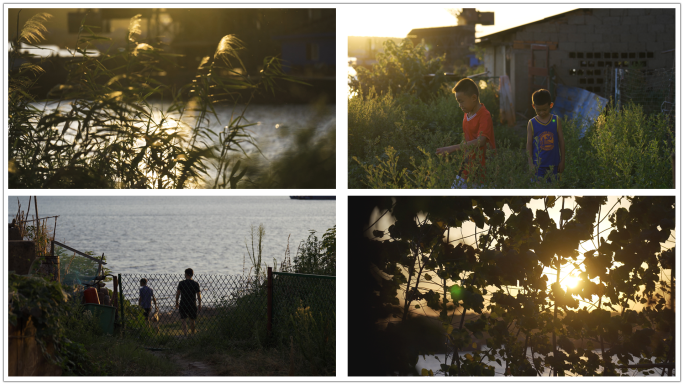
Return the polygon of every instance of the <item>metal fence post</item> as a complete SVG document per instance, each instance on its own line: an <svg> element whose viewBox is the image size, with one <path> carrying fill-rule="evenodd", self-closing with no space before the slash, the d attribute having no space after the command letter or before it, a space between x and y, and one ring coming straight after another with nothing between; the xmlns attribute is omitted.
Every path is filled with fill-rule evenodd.
<svg viewBox="0 0 684 384"><path fill-rule="evenodd" d="M269 336L272 331L272 298L273 284L272 271L272 267L268 267L267 278L267 331Z"/></svg>
<svg viewBox="0 0 684 384"><path fill-rule="evenodd" d="M621 98L620 89L620 77L622 74L622 70L618 68L615 68L615 85L614 83L615 91L615 101L616 111L620 111L620 96Z"/></svg>
<svg viewBox="0 0 684 384"><path fill-rule="evenodd" d="M124 309L123 296L123 292L121 280L121 274L118 274L119 294L119 298L121 313L121 321L122 333L125 328L125 324L124 320L125 318Z"/></svg>

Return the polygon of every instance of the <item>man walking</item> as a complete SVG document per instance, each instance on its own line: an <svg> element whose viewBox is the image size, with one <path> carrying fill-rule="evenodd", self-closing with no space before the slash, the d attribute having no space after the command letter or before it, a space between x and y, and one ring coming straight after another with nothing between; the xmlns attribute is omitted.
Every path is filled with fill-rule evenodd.
<svg viewBox="0 0 684 384"><path fill-rule="evenodd" d="M187 329L186 318L190 318L190 323L191 333L196 333L195 326L195 322L198 313L201 308L201 294L199 284L192 279L194 273L192 269L190 268L185 270L185 279L178 284L176 295L176 308L178 308L182 322L184 335L188 336ZM180 298L180 306L179 303L179 296Z"/></svg>

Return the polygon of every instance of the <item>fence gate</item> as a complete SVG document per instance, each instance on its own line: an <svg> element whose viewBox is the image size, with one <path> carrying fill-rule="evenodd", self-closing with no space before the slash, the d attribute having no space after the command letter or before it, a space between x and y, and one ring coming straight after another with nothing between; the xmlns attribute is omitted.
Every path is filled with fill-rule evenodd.
<svg viewBox="0 0 684 384"><path fill-rule="evenodd" d="M191 334L189 320L186 319L187 334L184 330L179 309L175 307L178 284L185 279L184 274L120 274L120 299L119 308L123 313L123 331L130 337L138 338L142 344L148 347L169 347L188 341L200 342L204 339L221 338L240 341L248 340L254 337L254 332L265 333L266 323L266 279L236 275L196 275L192 277L200 286L202 308L198 311L195 322L196 332ZM155 311L155 305L152 301L149 322L144 316L144 311L138 304L140 289L140 282L143 278L147 279L147 286L152 289L157 303L158 311Z"/></svg>
<svg viewBox="0 0 684 384"><path fill-rule="evenodd" d="M291 337L296 338L302 334L302 327L310 327L309 333L325 338L334 338L335 328L336 300L336 276L329 276L275 272L268 268L269 294L268 300L270 304L268 314L269 319L268 328L274 339L289 343Z"/></svg>

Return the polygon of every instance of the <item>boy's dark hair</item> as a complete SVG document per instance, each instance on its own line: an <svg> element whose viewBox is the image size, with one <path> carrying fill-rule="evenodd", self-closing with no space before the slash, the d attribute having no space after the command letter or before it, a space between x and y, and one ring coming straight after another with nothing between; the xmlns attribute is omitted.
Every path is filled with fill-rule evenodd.
<svg viewBox="0 0 684 384"><path fill-rule="evenodd" d="M474 94L479 98L479 89L476 83L472 79L468 78L464 78L457 83L452 90L452 93L462 92L469 96Z"/></svg>
<svg viewBox="0 0 684 384"><path fill-rule="evenodd" d="M548 104L552 102L551 95L549 91L545 89L540 89L536 91L535 91L532 95L533 104L539 106Z"/></svg>
<svg viewBox="0 0 684 384"><path fill-rule="evenodd" d="M192 277L194 273L193 270L194 269L188 268L185 271L185 275Z"/></svg>
<svg viewBox="0 0 684 384"><path fill-rule="evenodd" d="M147 284L147 279L143 278L140 280L140 284L144 286L148 285Z"/></svg>

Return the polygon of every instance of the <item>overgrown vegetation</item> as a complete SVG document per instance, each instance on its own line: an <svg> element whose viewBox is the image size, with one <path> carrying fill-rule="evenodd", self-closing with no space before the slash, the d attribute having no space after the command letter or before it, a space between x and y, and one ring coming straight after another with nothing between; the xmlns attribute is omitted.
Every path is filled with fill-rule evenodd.
<svg viewBox="0 0 684 384"><path fill-rule="evenodd" d="M675 199L671 197L624 197L609 205L607 197L497 197L432 197L360 198L350 200L350 209L361 209L356 220L350 219L350 225L360 225L350 236L350 263L360 270L349 293L358 311L350 317L350 349L359 352L350 355L350 375L442 374L451 376L510 375L517 376L568 375L591 376L634 375L673 374L668 364L675 361ZM392 222L374 229L370 240L369 215L376 209ZM440 360L439 370L415 370L420 355ZM576 285L568 284L569 279L576 279Z"/></svg>
<svg viewBox="0 0 684 384"><path fill-rule="evenodd" d="M302 151L299 157L288 156L278 160L273 171L251 166L251 177L247 177L247 150L251 148L260 154L248 128L255 124L245 121L245 111L257 92L273 92L277 81L297 81L282 72L281 61L275 57L264 57L262 70L258 77L248 76L240 60L241 51L246 49L235 35L227 35L218 43L215 53L202 59L193 82L174 89L160 81L160 74L174 66L174 55L165 51L163 45L140 39L140 16L132 17L125 49L102 52L99 56L89 51L93 44L107 38L97 35L88 25L82 25L72 57L66 64L67 80L50 90L47 101L37 101L31 93L34 85L45 72L34 55L21 51L21 44L35 45L43 40L50 15L44 13L32 17L13 40L9 54L8 131L8 184L12 188L236 188L242 182L253 187L329 187L334 179L334 141L324 140L316 151ZM321 169L313 173L320 183L309 181L296 184L259 175L265 172L271 174L284 168L304 174L309 167ZM210 127L210 120L218 121L217 106L232 108L230 121L220 121L224 128L218 131ZM314 158L319 162L306 163Z"/></svg>
<svg viewBox="0 0 684 384"><path fill-rule="evenodd" d="M171 355L180 353L210 362L233 364L216 368L218 375L335 375L335 322L334 299L316 289L316 284L293 285L292 292L308 295L303 301L294 296L281 298L282 309L279 327L273 336L268 334L266 324L267 297L264 273L252 268L248 276L253 283L223 302L216 314L216 319L198 319L198 334L177 343L176 336L168 332L157 333L145 324L142 308L137 305L134 298L123 298L125 332L117 325L114 336L103 334L98 321L81 303L83 288L76 285L75 276L92 276L97 269L95 261L82 258L67 263L72 272L67 286L41 278L11 274L9 278L10 307L9 320L13 326L21 328L32 322L36 327L38 341L46 357L62 368L64 375L93 376L163 376L180 375L183 368L174 364ZM300 245L293 265L289 259L280 264L289 272L335 274L335 227L327 231L319 241L314 232ZM255 233L254 264L260 263L259 241L264 241L265 230L262 225ZM173 349L157 355L145 350L151 344ZM165 331L172 330L180 335L180 323L163 325ZM218 327L212 323L212 329L219 332L202 332L207 321L218 321ZM56 251L65 262L70 257L59 247ZM257 363L258 358L266 360L263 366ZM48 351L50 345L54 345L54 352Z"/></svg>
<svg viewBox="0 0 684 384"><path fill-rule="evenodd" d="M140 348L136 341L131 339L103 335L96 318L80 304L81 300L80 291L67 294L67 288L39 277L32 277L10 274L8 290L10 297L9 321L12 325L21 329L31 324L36 327L36 340L44 355L53 363L61 367L63 375L92 376L151 376L174 375L179 369L164 359L155 356ZM54 346L50 354L48 346Z"/></svg>
<svg viewBox="0 0 684 384"><path fill-rule="evenodd" d="M473 174L480 165L476 162L465 165L465 153L453 153L447 157L434 155L436 148L457 144L463 140L462 126L463 114L446 83L438 79L424 80L422 76L440 66L424 58L424 46L413 47L407 42L398 47L389 41L385 47L387 51L372 70L357 68L358 79L351 79L352 97L348 100L349 188L450 188L461 168L466 168ZM487 151L486 177L468 187L527 189L532 188L673 188L672 158L674 151L674 136L669 119L660 114L647 114L639 105L629 104L617 111L610 104L580 139L581 121L562 119L567 159L565 171L558 182L534 182L527 165L525 130L517 131L498 123L499 100L497 90L492 84L480 80L480 99L492 115L497 149Z"/></svg>

